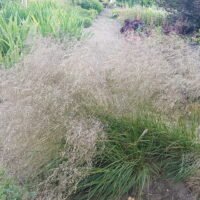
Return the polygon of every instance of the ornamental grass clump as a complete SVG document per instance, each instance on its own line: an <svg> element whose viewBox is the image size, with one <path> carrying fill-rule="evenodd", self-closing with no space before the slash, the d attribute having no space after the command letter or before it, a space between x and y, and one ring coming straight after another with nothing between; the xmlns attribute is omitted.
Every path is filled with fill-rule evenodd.
<svg viewBox="0 0 200 200"><path fill-rule="evenodd" d="M143 190L154 177L170 178L176 181L183 180L194 173L200 166L200 143L192 127L188 129L187 126L182 124L164 123L161 118L149 113L140 113L135 116L116 116L104 113L97 116L104 125L106 136L105 140L100 140L97 145L101 150L104 146L103 150L99 151L94 159L94 166L91 170L89 175L80 183L78 193L75 199L79 199L88 200L92 199L103 200L119 199L124 195L133 190L137 195L141 195Z"/></svg>

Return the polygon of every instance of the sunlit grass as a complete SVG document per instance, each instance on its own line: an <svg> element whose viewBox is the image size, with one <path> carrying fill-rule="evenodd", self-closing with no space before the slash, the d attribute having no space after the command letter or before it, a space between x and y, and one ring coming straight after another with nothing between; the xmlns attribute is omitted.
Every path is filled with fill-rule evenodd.
<svg viewBox="0 0 200 200"><path fill-rule="evenodd" d="M19 26L18 17L19 17L17 14L13 16L9 17L9 19L5 19L0 13L0 64L4 63L7 66L13 62L18 60L22 52L21 52L24 46L24 43L27 37L29 30L29 26L27 20L20 23L20 25Z"/></svg>
<svg viewBox="0 0 200 200"><path fill-rule="evenodd" d="M160 26L164 24L167 16L167 12L164 10L160 8L154 7L156 6L148 7L143 7L138 5L133 7L127 8L116 9L112 12L114 16L118 16L118 19L122 22L126 19L139 19L144 21L145 23L145 24L153 26Z"/></svg>
<svg viewBox="0 0 200 200"><path fill-rule="evenodd" d="M0 11L0 65L4 64L6 67L10 65L19 60L28 35L29 31L36 30L35 32L45 37L46 36L54 37L58 39L68 38L72 40L76 39L80 40L83 35L83 28L88 27L92 24L92 20L96 17L97 13L95 10L86 10L79 7L74 7L67 4L62 4L52 0L47 1L34 1L29 3L27 8L17 3L10 2L6 2Z"/></svg>

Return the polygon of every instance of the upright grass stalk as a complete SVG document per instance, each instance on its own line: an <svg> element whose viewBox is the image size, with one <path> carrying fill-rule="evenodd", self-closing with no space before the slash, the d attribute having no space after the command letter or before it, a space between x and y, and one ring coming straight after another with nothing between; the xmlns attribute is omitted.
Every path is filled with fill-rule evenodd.
<svg viewBox="0 0 200 200"><path fill-rule="evenodd" d="M91 22L97 14L97 12L93 10L85 10L81 8L76 7L72 7L68 5L63 5L55 1L51 0L43 1L36 1L29 4L27 8L24 7L17 3L9 2L5 3L0 11L0 65L5 64L3 65L8 66L19 60L23 47L29 31L32 27L36 27L37 32L44 36L49 36L57 38L62 39L66 37L72 39L81 39L83 31L83 27L87 27L91 25Z"/></svg>
<svg viewBox="0 0 200 200"><path fill-rule="evenodd" d="M16 61L19 59L21 52L21 51L24 46L24 42L26 39L28 34L29 28L27 21L21 22L20 26L18 20L18 16L16 13L16 15L9 18L10 19L5 19L1 14L0 17L0 64L6 64L6 66L8 66L14 62L12 61Z"/></svg>

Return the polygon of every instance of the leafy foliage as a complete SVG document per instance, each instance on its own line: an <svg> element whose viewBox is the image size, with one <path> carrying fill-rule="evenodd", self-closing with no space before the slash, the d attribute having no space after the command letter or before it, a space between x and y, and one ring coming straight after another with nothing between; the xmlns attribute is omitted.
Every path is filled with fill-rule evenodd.
<svg viewBox="0 0 200 200"><path fill-rule="evenodd" d="M200 5L200 0L181 0L183 1L177 0L163 0L162 2L161 0L161 5L167 8L171 8L176 10L180 12L179 13L184 20L188 20L189 21L197 27L195 28L199 28L200 26L200 11L199 13Z"/></svg>
<svg viewBox="0 0 200 200"><path fill-rule="evenodd" d="M21 51L24 46L24 42L26 39L28 34L29 28L27 21L24 21L19 24L19 15L17 14L8 18L8 19L4 17L4 16L0 14L0 64L4 63L7 64L12 63L12 61L14 61L18 60L21 53Z"/></svg>
<svg viewBox="0 0 200 200"><path fill-rule="evenodd" d="M86 9L90 10L88 9L93 9L97 11L99 14L103 9L103 5L97 0L83 0L85 1L81 1L79 4L82 8Z"/></svg>
<svg viewBox="0 0 200 200"><path fill-rule="evenodd" d="M83 27L88 27L92 24L92 20L96 17L97 13L101 8L101 3L97 4L95 0L91 7L93 7L97 10L86 10L78 7L73 7L68 5L64 5L64 6L57 2L49 0L51 1L40 1L31 2L28 6L28 8L25 8L19 4L15 2L9 2L2 4L2 8L0 11L0 65L3 64L8 66L19 59L27 37L30 29L33 30L34 27L37 33L39 33L43 36L50 36L61 39L65 37L80 39L82 36Z"/></svg>

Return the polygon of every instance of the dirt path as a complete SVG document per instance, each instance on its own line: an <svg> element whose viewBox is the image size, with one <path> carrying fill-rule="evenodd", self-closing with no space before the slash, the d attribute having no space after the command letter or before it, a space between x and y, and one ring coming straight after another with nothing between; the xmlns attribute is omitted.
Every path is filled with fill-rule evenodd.
<svg viewBox="0 0 200 200"><path fill-rule="evenodd" d="M119 33L120 25L116 20L111 19L111 11L109 10L104 10L98 18L94 24L89 30L92 34L92 37L86 42L85 46L88 50L88 54L89 52L91 56L95 56L97 61L99 61L99 65L104 65L106 61L110 60L114 54L118 54L118 52L122 51L127 45L127 44L124 40L123 36Z"/></svg>
<svg viewBox="0 0 200 200"><path fill-rule="evenodd" d="M90 33L89 36L84 43L80 46L72 53L71 60L72 65L75 63L80 67L86 68L82 71L90 71L88 70L95 71L95 74L97 74L101 71L109 70L115 67L116 62L120 62L118 58L116 61L116 57L121 56L121 53L126 54L123 50L126 49L129 44L124 40L123 36L119 33L120 25L116 20L111 19L111 10L104 10L101 14L95 21L92 27L87 30L85 34ZM67 66L68 60L64 60L62 64ZM124 55L121 59L122 63L125 59ZM77 66L76 69L80 70ZM78 62L76 61L78 57ZM118 64L121 65L121 62Z"/></svg>
<svg viewBox="0 0 200 200"><path fill-rule="evenodd" d="M85 88L92 92L97 98L101 99L102 103L106 103L108 96L112 96L112 101L116 101L116 107L120 110L132 109L135 101L143 99L153 99L155 105L160 106L163 110L172 109L176 106L181 107L190 102L195 102L200 100L200 73L199 52L193 50L182 41L175 37L165 38L154 37L141 39L131 42L126 41L119 31L120 25L117 21L110 18L111 14L109 10L105 10L88 30L92 35L72 50L63 48L58 44L50 39L38 39L32 52L17 66L8 71L0 70L0 163L7 167L14 173L22 173L22 170L26 171L25 175L31 172L43 159L42 155L37 157L37 163L29 163L30 153L41 144L44 148L45 138L52 130L52 122L54 126L62 124L66 116L64 111L64 107L70 107L73 100L70 99L74 90ZM182 184L157 183L150 188L151 195L146 199L159 200L165 199L168 200L194 200ZM47 149L42 149L42 152L52 153ZM36 142L38 135L40 143L36 145L34 141ZM27 146L31 149L27 154ZM72 76L75 81L71 82ZM70 74L70 79L66 77Z"/></svg>

